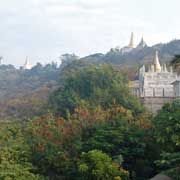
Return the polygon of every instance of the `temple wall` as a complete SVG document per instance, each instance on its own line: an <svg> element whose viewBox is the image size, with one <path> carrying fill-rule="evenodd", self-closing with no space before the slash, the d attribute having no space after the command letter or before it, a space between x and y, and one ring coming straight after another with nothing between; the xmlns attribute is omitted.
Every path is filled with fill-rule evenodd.
<svg viewBox="0 0 180 180"><path fill-rule="evenodd" d="M179 81L174 84L174 88L175 96L179 98L180 98L180 81Z"/></svg>
<svg viewBox="0 0 180 180"><path fill-rule="evenodd" d="M171 85L167 86L162 87L164 86L150 87L146 87L144 88L144 92L143 97L174 97L175 95L174 91L174 87Z"/></svg>
<svg viewBox="0 0 180 180"><path fill-rule="evenodd" d="M155 114L161 109L164 104L172 102L175 98L173 97L145 97L141 98L141 100L144 105L148 110L154 114Z"/></svg>

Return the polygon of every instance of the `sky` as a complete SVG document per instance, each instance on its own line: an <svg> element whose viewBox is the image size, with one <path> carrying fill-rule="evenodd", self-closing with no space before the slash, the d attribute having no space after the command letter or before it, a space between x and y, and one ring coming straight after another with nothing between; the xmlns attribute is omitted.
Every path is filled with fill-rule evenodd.
<svg viewBox="0 0 180 180"><path fill-rule="evenodd" d="M180 0L0 0L0 55L3 56L3 63L8 64L12 64L16 66L21 66L24 62L27 56L31 64L35 64L38 62L45 64L54 61L60 61L59 58L61 54L68 53L74 53L80 57L99 52L102 53L106 53L110 48L118 46L122 47L128 44L129 42L131 32L134 32L135 38L135 43L138 44L142 35L149 46L161 42L167 42L173 39L180 39L180 15L179 10L180 4Z"/></svg>

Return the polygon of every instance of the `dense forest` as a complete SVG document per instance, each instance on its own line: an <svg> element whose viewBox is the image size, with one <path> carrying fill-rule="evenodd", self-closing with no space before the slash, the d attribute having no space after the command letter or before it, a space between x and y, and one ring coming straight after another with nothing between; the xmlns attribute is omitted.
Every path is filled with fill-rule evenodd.
<svg viewBox="0 0 180 180"><path fill-rule="evenodd" d="M61 66L58 66L57 63L52 62L52 63L44 65L37 63L32 69L28 70L18 69L11 65L0 65L0 110L1 108L0 115L0 120L23 120L34 117L35 115L39 115L42 110L48 99L50 94L55 90L62 79L63 75L72 70L75 69L83 68L92 64L93 63L82 60L78 60L80 59L74 55L68 54L64 55L65 60ZM125 74L128 75L128 79L134 79L136 75L137 67L129 68L116 66Z"/></svg>
<svg viewBox="0 0 180 180"><path fill-rule="evenodd" d="M2 66L0 70L1 76L6 73L7 80L2 80L7 86L12 88L15 94L5 91L1 96L1 109L0 152L0 179L13 180L22 180L26 179L37 180L53 179L54 180L119 180L146 180L160 173L166 174L175 180L179 180L180 168L180 126L179 122L180 112L180 101L176 100L171 104L166 104L159 113L154 116L147 111L136 98L132 96L128 87L129 77L132 77L132 72L124 71L119 67L105 64L93 64L80 60L76 60L63 67L59 68L54 63L44 66L38 64L32 69L28 71L18 70L10 66ZM7 76L8 73L13 76ZM2 98L6 96L5 100Z"/></svg>

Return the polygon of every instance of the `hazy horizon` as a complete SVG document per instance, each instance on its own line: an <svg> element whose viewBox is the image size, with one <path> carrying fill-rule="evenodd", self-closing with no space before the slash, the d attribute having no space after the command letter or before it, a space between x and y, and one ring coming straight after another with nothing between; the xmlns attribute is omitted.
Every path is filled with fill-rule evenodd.
<svg viewBox="0 0 180 180"><path fill-rule="evenodd" d="M170 41L174 39L180 39L179 29L180 25L179 21L180 15L178 12L178 8L180 4L178 0L165 1L161 0L157 1L153 0L149 1L137 0L132 1L112 0L61 0L28 0L24 1L20 0L14 0L13 2L9 0L4 1L0 0L0 15L1 20L0 31L1 35L0 48L0 53L4 58L3 63L8 64L12 64L16 66L21 66L24 62L27 55L29 57L29 61L33 64L37 62L46 63L53 61L59 61L59 56L64 53L74 53L79 56L83 56L99 52L106 53L110 48L118 46L123 47L129 43L130 33L134 31L135 39L135 43L138 44L143 34L143 36L146 42L150 46L157 43Z"/></svg>

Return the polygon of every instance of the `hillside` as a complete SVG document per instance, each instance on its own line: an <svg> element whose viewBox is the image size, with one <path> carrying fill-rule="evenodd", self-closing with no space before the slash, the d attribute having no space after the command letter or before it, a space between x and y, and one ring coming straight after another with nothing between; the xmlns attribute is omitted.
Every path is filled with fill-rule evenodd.
<svg viewBox="0 0 180 180"><path fill-rule="evenodd" d="M47 100L49 95L57 86L57 82L59 79L63 80L63 77L68 74L72 73L78 69L83 68L92 64L105 64L103 63L111 64L117 68L123 73L127 75L130 80L136 79L139 66L143 64L147 64L151 63L153 58L155 49L159 49L159 58L161 62L169 62L173 56L180 53L180 40L175 40L165 44L158 44L151 47L146 46L142 48L137 48L133 49L130 53L123 53L118 49L112 49L105 54L99 53L80 58L73 54L66 54L62 55L63 58L62 65L59 67L54 63L43 66L39 63L30 70L26 70L18 69L11 65L1 65L0 68L0 119L18 119L20 116L22 120L30 117L39 113L40 109L42 109Z"/></svg>
<svg viewBox="0 0 180 180"><path fill-rule="evenodd" d="M1 65L0 68L0 110L1 108L0 115L0 119L12 119L12 118L16 119L20 117L23 119L27 117L31 117L32 114L35 115L46 101L50 92L52 92L56 86L56 83L58 78L59 70L55 64L48 64L45 66L43 66L39 63L30 70L25 70L17 69L11 65Z"/></svg>
<svg viewBox="0 0 180 180"><path fill-rule="evenodd" d="M155 49L158 49L159 53L159 58L162 63L165 62L169 62L172 58L175 55L180 53L180 40L174 40L164 44L160 43L150 47L149 46L145 46L145 47L139 49L138 47L133 49L131 52L127 53L122 53L119 49L113 48L108 52L105 54L99 54L101 53L91 55L81 58L81 60L90 61L93 63L106 63L123 65L130 66L134 66L138 64L147 64L151 63L154 56L154 53Z"/></svg>

